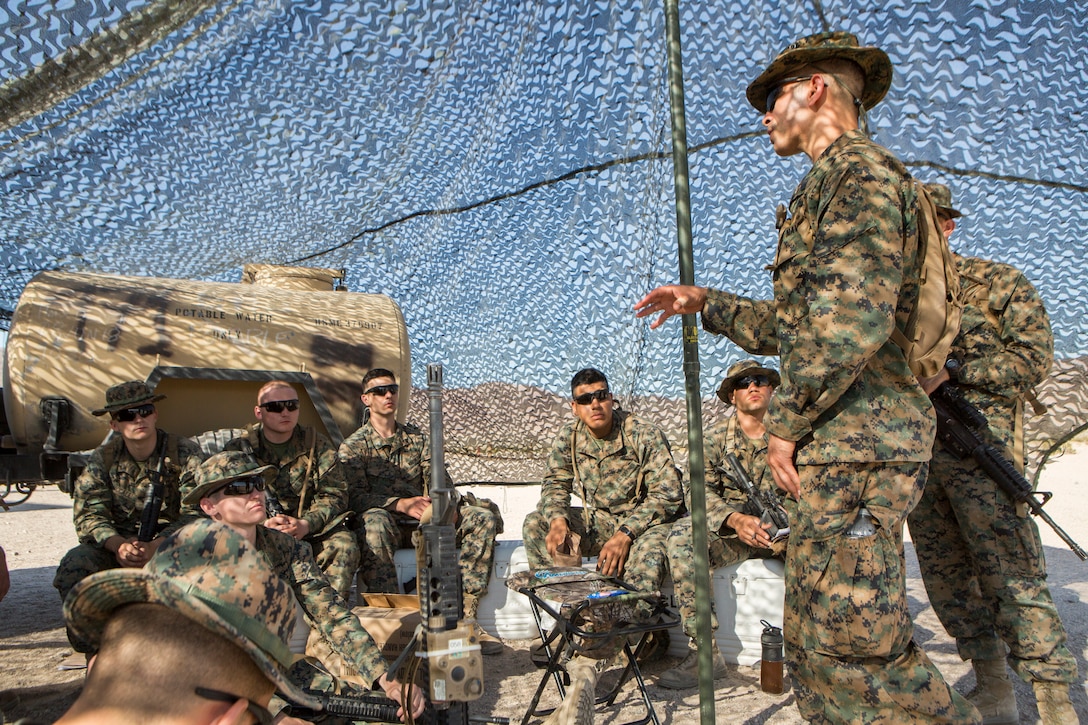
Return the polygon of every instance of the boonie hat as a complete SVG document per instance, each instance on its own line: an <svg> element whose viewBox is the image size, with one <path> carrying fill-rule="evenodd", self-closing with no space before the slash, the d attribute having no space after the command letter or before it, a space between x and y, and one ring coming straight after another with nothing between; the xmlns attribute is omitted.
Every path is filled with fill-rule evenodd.
<svg viewBox="0 0 1088 725"><path fill-rule="evenodd" d="M276 467L269 465L262 466L251 454L240 451L222 451L211 456L199 465L195 473L196 487L184 495L182 502L189 505L198 505L201 499L218 489L235 480L261 474L268 485L278 476Z"/></svg>
<svg viewBox="0 0 1088 725"><path fill-rule="evenodd" d="M154 403L165 398L165 395L156 395L146 383L141 381L129 381L111 386L106 392L106 402L105 407L91 411L94 416L98 416L142 405L146 403Z"/></svg>
<svg viewBox="0 0 1088 725"><path fill-rule="evenodd" d="M764 367L754 360L746 359L731 365L727 372L727 376L718 388L717 395L722 401L728 404L733 404L729 397L733 391L737 380L748 375L766 375L770 380L772 385L777 387L781 381L779 373L772 369Z"/></svg>
<svg viewBox="0 0 1088 725"><path fill-rule="evenodd" d="M758 112L766 113L766 100L768 92L778 80L795 75L802 68L827 59L845 59L857 63L863 71L865 81L860 100L866 110L872 109L885 95L891 84L893 71L890 59L883 50L870 46L860 46L855 34L843 31L833 31L803 37L784 49L761 74L747 86L746 95L749 102Z"/></svg>
<svg viewBox="0 0 1088 725"><path fill-rule="evenodd" d="M107 623L115 609L130 603L150 603L164 605L242 648L283 694L306 707L320 709L320 703L290 682L286 674L294 658L286 643L295 627L295 601L289 585L275 574L245 538L225 524L203 519L186 526L163 540L156 553L143 568L116 568L89 575L74 587L64 603L64 617L74 632L97 647Z"/></svg>
<svg viewBox="0 0 1088 725"><path fill-rule="evenodd" d="M962 216L962 213L952 207L951 194L949 187L947 185L936 183L925 183L923 186L936 207L941 212L947 215L951 218L958 218Z"/></svg>

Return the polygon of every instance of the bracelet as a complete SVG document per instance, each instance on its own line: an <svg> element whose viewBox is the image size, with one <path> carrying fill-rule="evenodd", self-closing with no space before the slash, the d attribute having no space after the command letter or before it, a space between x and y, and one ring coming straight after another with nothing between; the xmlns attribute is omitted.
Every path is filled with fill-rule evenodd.
<svg viewBox="0 0 1088 725"><path fill-rule="evenodd" d="M633 542L636 538L632 531L625 525L621 525L617 530L625 535Z"/></svg>

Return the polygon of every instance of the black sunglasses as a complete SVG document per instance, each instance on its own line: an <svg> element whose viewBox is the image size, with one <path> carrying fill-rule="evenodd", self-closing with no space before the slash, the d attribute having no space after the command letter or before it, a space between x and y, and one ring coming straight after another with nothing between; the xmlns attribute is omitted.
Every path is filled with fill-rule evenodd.
<svg viewBox="0 0 1088 725"><path fill-rule="evenodd" d="M269 725L273 722L273 717L270 711L247 698L243 698L223 691L202 687L196 687L194 691L197 696L201 698L218 702L233 703L240 699L245 699L247 702L247 710L257 721L261 725Z"/></svg>
<svg viewBox="0 0 1088 725"><path fill-rule="evenodd" d="M766 99L766 112L772 112L777 100L785 86L798 82L811 79L813 75L799 76L785 78L778 81L768 92Z"/></svg>
<svg viewBox="0 0 1088 725"><path fill-rule="evenodd" d="M733 389L745 389L754 383L756 385L760 387L765 387L771 384L770 378L765 375L750 375L739 378L734 384Z"/></svg>
<svg viewBox="0 0 1088 725"><path fill-rule="evenodd" d="M364 394L371 394L379 397L383 397L389 393L396 394L399 392L399 384L389 384L387 385L382 385L373 387L365 391Z"/></svg>
<svg viewBox="0 0 1088 725"><path fill-rule="evenodd" d="M259 406L269 412L274 413L280 413L285 410L293 412L299 409L299 402L298 398L293 400L279 401L272 401L260 404Z"/></svg>
<svg viewBox="0 0 1088 725"><path fill-rule="evenodd" d="M120 410L113 414L113 418L118 421L125 422L131 422L135 420L137 416L143 418L147 418L155 412L155 406L152 404L146 404L139 406Z"/></svg>
<svg viewBox="0 0 1088 725"><path fill-rule="evenodd" d="M610 398L611 394L608 388L598 390L580 395L573 398L574 402L584 406L589 405L594 401L604 402Z"/></svg>
<svg viewBox="0 0 1088 725"><path fill-rule="evenodd" d="M256 491L260 492L265 490L266 486L264 477L257 475L233 480L219 490L225 496L244 496Z"/></svg>

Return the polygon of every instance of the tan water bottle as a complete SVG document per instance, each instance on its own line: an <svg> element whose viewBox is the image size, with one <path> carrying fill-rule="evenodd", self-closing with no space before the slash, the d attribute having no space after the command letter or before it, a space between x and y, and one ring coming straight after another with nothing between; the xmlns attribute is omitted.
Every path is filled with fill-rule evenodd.
<svg viewBox="0 0 1088 725"><path fill-rule="evenodd" d="M765 620L760 620L764 627L761 637L762 653L760 677L761 688L764 692L772 694L783 694L783 669L784 653L783 648L784 642L781 629L772 625Z"/></svg>

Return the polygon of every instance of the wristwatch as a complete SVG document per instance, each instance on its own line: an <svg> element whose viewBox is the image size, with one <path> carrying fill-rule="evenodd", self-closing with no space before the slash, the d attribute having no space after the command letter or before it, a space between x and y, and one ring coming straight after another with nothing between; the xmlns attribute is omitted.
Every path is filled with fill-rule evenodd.
<svg viewBox="0 0 1088 725"><path fill-rule="evenodd" d="M625 535L633 542L636 538L632 531L625 525L621 525L617 530Z"/></svg>

